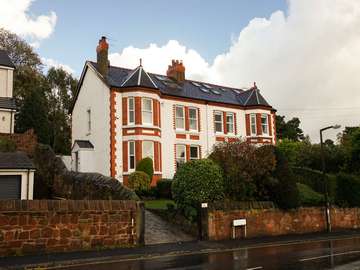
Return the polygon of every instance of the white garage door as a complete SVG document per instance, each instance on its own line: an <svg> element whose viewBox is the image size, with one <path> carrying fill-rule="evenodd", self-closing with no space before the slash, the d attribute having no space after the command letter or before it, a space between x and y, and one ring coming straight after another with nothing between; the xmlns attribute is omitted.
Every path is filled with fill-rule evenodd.
<svg viewBox="0 0 360 270"><path fill-rule="evenodd" d="M21 199L21 176L7 175L1 175L0 178L0 200L9 199Z"/></svg>

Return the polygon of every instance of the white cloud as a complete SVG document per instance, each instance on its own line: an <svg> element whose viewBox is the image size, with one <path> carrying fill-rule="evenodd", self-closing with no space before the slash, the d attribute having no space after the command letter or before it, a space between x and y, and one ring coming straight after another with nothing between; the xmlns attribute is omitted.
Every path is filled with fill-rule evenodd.
<svg viewBox="0 0 360 270"><path fill-rule="evenodd" d="M42 63L45 65L46 69L48 69L52 67L58 68L62 68L66 72L74 74L75 71L69 66L65 64L60 63L57 61L53 59L49 58L41 58Z"/></svg>
<svg viewBox="0 0 360 270"><path fill-rule="evenodd" d="M137 66L139 57L143 58L145 68L149 71L154 72L164 73L171 59L183 59L186 67L186 74L188 78L201 79L228 85L240 87L251 84L256 81L263 94L272 105L278 109L278 113L289 116L300 116L305 133L310 135L312 139L318 140L318 128L336 123L347 125L360 125L360 78L359 74L360 68L360 0L288 0L289 8L286 15L281 11L276 11L268 18L254 18L241 32L227 52L217 56L213 63L209 64L195 51L187 48L176 41L170 41L162 47L152 44L148 48L142 49L131 47L126 48L121 52L110 56L112 64L131 67ZM334 138L336 131L327 133Z"/></svg>
<svg viewBox="0 0 360 270"><path fill-rule="evenodd" d="M0 7L0 27L4 28L13 32L21 36L26 38L30 38L33 42L33 44L38 44L38 41L49 37L53 31L56 24L57 17L55 12L51 11L48 15L43 15L35 16L29 13L29 9L31 5L34 0L1 0Z"/></svg>

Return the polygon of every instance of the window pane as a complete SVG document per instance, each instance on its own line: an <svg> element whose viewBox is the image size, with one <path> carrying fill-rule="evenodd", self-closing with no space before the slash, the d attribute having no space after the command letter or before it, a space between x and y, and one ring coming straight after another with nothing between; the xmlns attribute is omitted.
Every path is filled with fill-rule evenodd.
<svg viewBox="0 0 360 270"><path fill-rule="evenodd" d="M179 106L177 106L176 109L176 117L183 118L184 116L184 108Z"/></svg>
<svg viewBox="0 0 360 270"><path fill-rule="evenodd" d="M152 110L152 100L150 99L143 99L143 110L150 111Z"/></svg>
<svg viewBox="0 0 360 270"><path fill-rule="evenodd" d="M142 144L142 158L149 157L153 160L154 160L154 143L151 141L143 141Z"/></svg>
<svg viewBox="0 0 360 270"><path fill-rule="evenodd" d="M198 159L199 157L199 155L198 146L190 146L190 159Z"/></svg>
<svg viewBox="0 0 360 270"><path fill-rule="evenodd" d="M184 123L183 119L177 118L176 121L176 128L184 129Z"/></svg>
<svg viewBox="0 0 360 270"><path fill-rule="evenodd" d="M135 157L134 156L130 156L130 161L129 168L131 169L135 169Z"/></svg>
<svg viewBox="0 0 360 270"><path fill-rule="evenodd" d="M181 164L185 163L186 159L185 156L185 152L186 150L185 145L176 145L176 167L178 168Z"/></svg>
<svg viewBox="0 0 360 270"><path fill-rule="evenodd" d="M129 169L135 169L135 143L134 141L130 141L128 145L129 145Z"/></svg>
<svg viewBox="0 0 360 270"><path fill-rule="evenodd" d="M143 123L150 124L152 123L152 113L150 112L143 112L142 116L143 118Z"/></svg>
<svg viewBox="0 0 360 270"><path fill-rule="evenodd" d="M263 115L261 116L262 132L266 134L268 133L268 120L267 115Z"/></svg>
<svg viewBox="0 0 360 270"><path fill-rule="evenodd" d="M256 116L255 114L251 114L250 116L251 124L251 132L252 134L256 134Z"/></svg>
<svg viewBox="0 0 360 270"><path fill-rule="evenodd" d="M222 121L222 114L215 114L215 121L219 122Z"/></svg>
<svg viewBox="0 0 360 270"><path fill-rule="evenodd" d="M233 133L234 131L234 117L233 113L227 113L226 118L227 128L227 132L229 133Z"/></svg>
<svg viewBox="0 0 360 270"><path fill-rule="evenodd" d="M197 118L197 109L193 108L189 108L189 117L195 119Z"/></svg>
<svg viewBox="0 0 360 270"><path fill-rule="evenodd" d="M134 155L135 151L135 148L134 150L135 146L135 143L133 142L129 142L129 153L130 155Z"/></svg>
<svg viewBox="0 0 360 270"><path fill-rule="evenodd" d="M129 98L129 110L134 110L134 99L133 98Z"/></svg>
<svg viewBox="0 0 360 270"><path fill-rule="evenodd" d="M129 111L129 123L134 123L134 111Z"/></svg>
<svg viewBox="0 0 360 270"><path fill-rule="evenodd" d="M215 123L215 128L216 132L222 132L223 131L222 128L222 123Z"/></svg>
<svg viewBox="0 0 360 270"><path fill-rule="evenodd" d="M190 119L190 129L192 130L196 130L197 128L197 120L195 119Z"/></svg>

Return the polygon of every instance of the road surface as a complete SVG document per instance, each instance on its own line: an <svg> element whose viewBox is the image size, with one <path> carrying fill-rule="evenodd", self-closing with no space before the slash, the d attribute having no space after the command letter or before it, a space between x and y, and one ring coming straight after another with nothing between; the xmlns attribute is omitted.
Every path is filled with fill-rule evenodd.
<svg viewBox="0 0 360 270"><path fill-rule="evenodd" d="M335 269L339 270L352 269L360 269L360 238L356 237L351 239L329 240L287 244L278 244L245 248L241 248L230 251L205 252L199 253L194 252L190 254L184 255L169 254L150 258L142 258L121 260L109 262L102 262L101 264L91 263L81 265L67 266L63 268L52 268L56 269L87 270L118 270L122 269L141 270L184 269L211 269L218 270L245 269L249 270L266 269L302 270L323 269Z"/></svg>

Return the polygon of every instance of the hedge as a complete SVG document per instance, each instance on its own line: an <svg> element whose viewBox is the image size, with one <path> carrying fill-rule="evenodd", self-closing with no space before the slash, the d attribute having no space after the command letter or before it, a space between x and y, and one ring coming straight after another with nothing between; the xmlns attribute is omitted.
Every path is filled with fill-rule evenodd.
<svg viewBox="0 0 360 270"><path fill-rule="evenodd" d="M299 191L300 202L301 206L318 206L323 205L324 201L324 195L319 193L315 191L310 187L306 185L301 183L297 183L297 187Z"/></svg>
<svg viewBox="0 0 360 270"><path fill-rule="evenodd" d="M359 207L360 205L360 177L358 176L343 173L339 173L337 176L337 193L336 202L339 206L346 207Z"/></svg>

